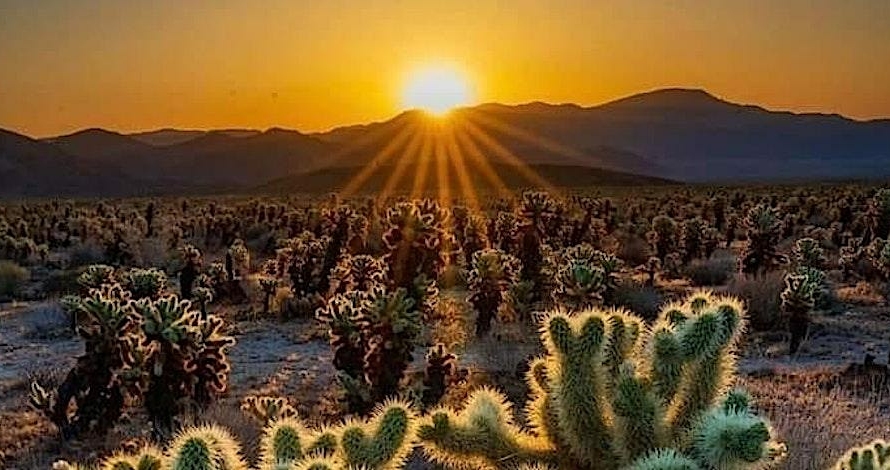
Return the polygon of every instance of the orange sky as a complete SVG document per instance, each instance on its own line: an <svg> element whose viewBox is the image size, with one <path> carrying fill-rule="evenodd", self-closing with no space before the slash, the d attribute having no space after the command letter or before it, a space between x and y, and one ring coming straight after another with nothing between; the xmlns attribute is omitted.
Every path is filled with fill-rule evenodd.
<svg viewBox="0 0 890 470"><path fill-rule="evenodd" d="M411 71L427 63L456 63L472 81L479 101L524 102L536 100L593 104L663 86L700 87L729 100L788 110L837 112L856 118L890 117L890 1L884 0L650 0L474 0L468 1L386 0L363 1L237 0L0 0L0 126L35 136L54 135L92 126L128 131L159 128L284 127L312 130L387 118L399 111L402 88Z"/></svg>

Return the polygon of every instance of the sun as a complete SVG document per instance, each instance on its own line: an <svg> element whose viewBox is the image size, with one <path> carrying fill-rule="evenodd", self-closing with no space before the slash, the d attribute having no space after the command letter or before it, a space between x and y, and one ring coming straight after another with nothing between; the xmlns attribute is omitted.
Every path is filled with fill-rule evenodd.
<svg viewBox="0 0 890 470"><path fill-rule="evenodd" d="M471 88L466 77L455 68L444 66L421 68L411 74L403 91L402 104L407 109L420 109L435 116L442 116L457 107L464 106L470 103L472 99L472 93Z"/></svg>

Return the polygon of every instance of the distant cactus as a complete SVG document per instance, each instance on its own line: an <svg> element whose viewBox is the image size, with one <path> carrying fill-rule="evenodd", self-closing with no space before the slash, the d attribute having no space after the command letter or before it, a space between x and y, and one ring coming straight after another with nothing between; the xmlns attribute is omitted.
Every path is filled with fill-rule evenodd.
<svg viewBox="0 0 890 470"><path fill-rule="evenodd" d="M440 463L461 468L507 469L526 464L546 464L565 469L759 468L783 455L784 447L773 442L768 424L749 410L747 397L740 392L724 393L734 375L734 347L744 324L744 313L739 301L698 292L681 304L667 305L650 331L639 318L620 310L591 310L572 315L551 313L541 333L547 354L532 363L527 377L533 394L526 409L530 427L527 431L514 423L510 406L500 393L484 389L474 393L461 413L448 410L433 412L420 426L419 434L426 452Z"/></svg>
<svg viewBox="0 0 890 470"><path fill-rule="evenodd" d="M679 232L677 222L669 216L663 215L659 215L652 219L652 228L646 235L655 256L664 263L669 254L677 251L679 247Z"/></svg>
<svg viewBox="0 0 890 470"><path fill-rule="evenodd" d="M521 267L518 259L498 249L485 249L475 253L471 261L471 268L467 274L467 281L469 294L468 301L477 312L476 327L477 338L483 336L490 331L492 321L497 315L499 309L503 306L510 288L518 282Z"/></svg>
<svg viewBox="0 0 890 470"><path fill-rule="evenodd" d="M137 300L145 298L152 299L156 299L160 297L167 288L167 275L162 271L155 268L142 269L138 268L134 268L127 271L123 277L124 287L131 292L133 298Z"/></svg>
<svg viewBox="0 0 890 470"><path fill-rule="evenodd" d="M796 274L786 274L784 279L785 287L781 294L782 308L789 316L789 322L790 338L789 349L792 354L797 352L801 343L806 336L809 326L809 319L810 311L814 308L818 291L822 282L819 270L813 270L808 273Z"/></svg>
<svg viewBox="0 0 890 470"><path fill-rule="evenodd" d="M447 351L445 345L441 344L437 344L429 349L426 358L426 364L423 382L424 387L421 399L424 406L429 407L437 404L446 393L448 385L457 375L457 356Z"/></svg>
<svg viewBox="0 0 890 470"><path fill-rule="evenodd" d="M824 251L816 240L809 238L803 238L796 241L792 251L792 261L796 266L800 266L818 269L824 269L826 261Z"/></svg>
<svg viewBox="0 0 890 470"><path fill-rule="evenodd" d="M866 211L865 216L868 232L868 236L867 240L869 241L875 238L890 238L890 188L884 188L878 190L873 197Z"/></svg>
<svg viewBox="0 0 890 470"><path fill-rule="evenodd" d="M748 211L747 215L744 220L744 226L747 237L747 244L740 258L740 264L741 272L748 274L761 274L774 269L787 261L785 257L777 252L777 248L782 236L783 224L776 210L764 204L760 204Z"/></svg>
<svg viewBox="0 0 890 470"><path fill-rule="evenodd" d="M269 422L285 418L294 418L297 414L295 409L288 403L287 399L282 397L264 396L247 396L241 403L241 410L247 413L265 426Z"/></svg>

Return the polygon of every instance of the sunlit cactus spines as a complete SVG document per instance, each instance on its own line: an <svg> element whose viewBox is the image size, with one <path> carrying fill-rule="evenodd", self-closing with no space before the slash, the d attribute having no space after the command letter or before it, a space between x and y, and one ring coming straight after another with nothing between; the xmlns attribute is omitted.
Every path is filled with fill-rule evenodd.
<svg viewBox="0 0 890 470"><path fill-rule="evenodd" d="M129 453L119 452L101 461L99 468L102 470L165 470L166 457L160 450L152 446L144 447L133 453Z"/></svg>
<svg viewBox="0 0 890 470"><path fill-rule="evenodd" d="M101 288L104 284L111 284L115 282L115 270L113 267L106 265L90 265L85 270L78 278L78 284L80 284L85 291Z"/></svg>
<svg viewBox="0 0 890 470"><path fill-rule="evenodd" d="M274 396L256 396L252 395L244 398L241 404L240 409L257 420L261 424L265 425L272 421L287 418L295 418L297 414L296 410L289 404L286 398Z"/></svg>
<svg viewBox="0 0 890 470"><path fill-rule="evenodd" d="M471 261L471 268L467 274L467 281L469 293L468 300L473 306L477 313L476 328L476 336L483 336L490 331L492 321L497 315L498 311L504 304L507 294L512 286L518 282L521 269L521 264L517 258L498 249L485 249L475 253Z"/></svg>
<svg viewBox="0 0 890 470"><path fill-rule="evenodd" d="M366 291L376 286L385 284L387 280L387 267L381 258L368 255L347 255L342 257L336 267L331 271L330 280L330 295L342 294L352 290Z"/></svg>
<svg viewBox="0 0 890 470"><path fill-rule="evenodd" d="M426 452L437 461L459 468L515 468L522 464L547 464L566 469L760 468L782 457L782 446L775 443L769 425L750 411L747 398L729 388L735 372L734 347L744 326L744 310L737 300L700 291L680 303L667 305L651 330L638 317L621 310L586 310L574 314L552 313L541 326L546 355L531 362L528 379L532 395L527 408L528 429L514 422L506 399L495 391L481 390L472 395L463 411L438 410L423 421L419 432Z"/></svg>
<svg viewBox="0 0 890 470"><path fill-rule="evenodd" d="M822 284L824 275L818 270L811 270L807 272L796 274L786 274L784 279L785 287L781 294L782 310L788 314L790 335L789 349L792 354L797 352L809 328L809 319L810 311L814 308L818 294Z"/></svg>
<svg viewBox="0 0 890 470"><path fill-rule="evenodd" d="M818 241L811 238L801 238L795 242L792 252L792 261L796 266L800 266L817 269L824 269L827 261L823 250Z"/></svg>
<svg viewBox="0 0 890 470"><path fill-rule="evenodd" d="M678 248L679 242L678 238L679 234L677 223L673 218L665 215L659 215L652 219L651 230L645 234L655 256L663 262L669 254L675 252Z"/></svg>
<svg viewBox="0 0 890 470"><path fill-rule="evenodd" d="M347 422L339 429L341 454L347 468L363 468L385 470L395 470L401 468L412 450L416 437L417 415L409 404L396 401L389 401L377 407L369 420L361 422Z"/></svg>
<svg viewBox="0 0 890 470"><path fill-rule="evenodd" d="M123 276L123 283L125 288L130 291L134 299L140 299L144 298L155 299L159 298L167 288L167 275L162 271L155 268L142 269L138 268L134 268L127 271Z"/></svg>
<svg viewBox="0 0 890 470"><path fill-rule="evenodd" d="M890 469L890 444L883 440L878 439L860 447L853 448L846 452L834 465L830 470L886 470Z"/></svg>
<svg viewBox="0 0 890 470"><path fill-rule="evenodd" d="M247 470L248 466L242 457L240 446L227 430L216 426L202 426L193 428L186 428L178 434L168 447L169 470Z"/></svg>
<svg viewBox="0 0 890 470"><path fill-rule="evenodd" d="M743 223L747 239L747 243L743 252L740 256L740 271L746 274L762 274L767 271L775 269L786 261L786 257L778 252L778 245L782 237L783 223L776 210L765 204L759 204L748 211Z"/></svg>

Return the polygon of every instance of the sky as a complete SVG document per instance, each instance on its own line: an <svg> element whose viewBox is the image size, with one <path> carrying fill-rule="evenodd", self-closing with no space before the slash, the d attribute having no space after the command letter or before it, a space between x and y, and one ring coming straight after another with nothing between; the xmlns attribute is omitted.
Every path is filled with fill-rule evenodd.
<svg viewBox="0 0 890 470"><path fill-rule="evenodd" d="M838 113L860 119L890 117L890 0L465 0L441 1L418 0L0 0L0 127L38 137L57 135L92 126L127 132L169 127L198 129L287 127L310 131L386 119L402 110L401 95L413 73L426 67L447 65L466 77L476 102L518 103L536 101L590 105L661 87L703 88L727 100L792 111Z"/></svg>

